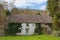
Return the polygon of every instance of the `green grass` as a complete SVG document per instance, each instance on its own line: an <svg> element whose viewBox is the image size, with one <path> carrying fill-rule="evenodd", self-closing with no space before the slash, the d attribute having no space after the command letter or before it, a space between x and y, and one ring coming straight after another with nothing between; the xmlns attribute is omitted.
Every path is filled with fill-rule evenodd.
<svg viewBox="0 0 60 40"><path fill-rule="evenodd" d="M35 35L33 36L0 36L0 40L60 40L60 38L54 36L46 35Z"/></svg>

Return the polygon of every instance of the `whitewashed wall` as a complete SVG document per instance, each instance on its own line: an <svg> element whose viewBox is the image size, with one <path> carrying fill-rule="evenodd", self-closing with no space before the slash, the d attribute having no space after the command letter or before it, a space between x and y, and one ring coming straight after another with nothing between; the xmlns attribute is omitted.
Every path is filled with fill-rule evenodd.
<svg viewBox="0 0 60 40"><path fill-rule="evenodd" d="M35 27L35 23L28 23L29 26L27 28L26 23L22 23L21 25L22 25L21 35L33 35L34 33ZM26 28L30 29L28 30L28 34L26 34Z"/></svg>
<svg viewBox="0 0 60 40"><path fill-rule="evenodd" d="M22 25L21 35L25 35L25 33L26 23L22 23L21 25Z"/></svg>
<svg viewBox="0 0 60 40"><path fill-rule="evenodd" d="M33 23L29 23L29 35L33 35L35 30L35 24Z"/></svg>

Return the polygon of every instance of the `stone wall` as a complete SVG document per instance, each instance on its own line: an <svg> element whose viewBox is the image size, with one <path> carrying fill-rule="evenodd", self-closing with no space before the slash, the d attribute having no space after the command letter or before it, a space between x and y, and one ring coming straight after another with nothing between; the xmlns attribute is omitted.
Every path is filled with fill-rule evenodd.
<svg viewBox="0 0 60 40"><path fill-rule="evenodd" d="M41 26L43 29L43 33L46 34L51 34L52 33L52 29L50 25L49 27L49 24L41 24Z"/></svg>
<svg viewBox="0 0 60 40"><path fill-rule="evenodd" d="M6 15L5 11L2 5L0 3L0 34L1 36L5 35L5 27L6 21L5 23Z"/></svg>
<svg viewBox="0 0 60 40"><path fill-rule="evenodd" d="M0 28L0 36L4 36L5 34L5 32L3 28Z"/></svg>

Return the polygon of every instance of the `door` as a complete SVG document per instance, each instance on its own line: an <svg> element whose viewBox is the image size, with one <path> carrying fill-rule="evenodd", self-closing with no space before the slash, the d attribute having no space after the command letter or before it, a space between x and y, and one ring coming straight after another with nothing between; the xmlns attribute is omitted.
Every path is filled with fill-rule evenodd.
<svg viewBox="0 0 60 40"><path fill-rule="evenodd" d="M29 35L29 28L26 28L26 35Z"/></svg>

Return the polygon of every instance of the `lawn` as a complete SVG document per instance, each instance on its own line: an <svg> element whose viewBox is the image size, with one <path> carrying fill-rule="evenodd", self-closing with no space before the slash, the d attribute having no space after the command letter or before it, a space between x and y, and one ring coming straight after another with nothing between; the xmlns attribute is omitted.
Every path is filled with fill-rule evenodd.
<svg viewBox="0 0 60 40"><path fill-rule="evenodd" d="M53 36L49 35L36 35L32 36L0 36L0 40L60 40L60 38L58 37Z"/></svg>

